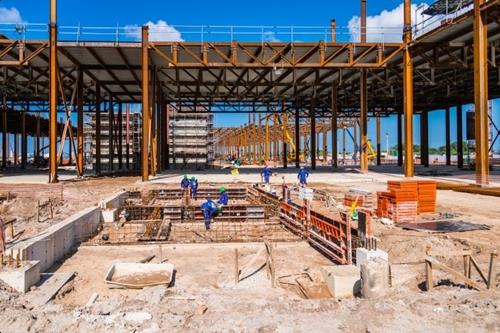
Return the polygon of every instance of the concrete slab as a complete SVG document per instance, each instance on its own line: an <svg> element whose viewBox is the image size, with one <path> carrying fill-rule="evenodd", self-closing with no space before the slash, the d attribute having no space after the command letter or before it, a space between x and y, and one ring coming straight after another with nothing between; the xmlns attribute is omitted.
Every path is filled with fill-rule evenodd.
<svg viewBox="0 0 500 333"><path fill-rule="evenodd" d="M380 259L384 260L388 262L389 260L388 253L382 250L378 249L374 250L370 250L363 248L357 248L356 251L356 266L361 269L362 264L366 263L366 262L375 260L376 259Z"/></svg>
<svg viewBox="0 0 500 333"><path fill-rule="evenodd" d="M40 268L39 261L29 261L29 262L18 268L7 269L0 271L0 280L1 280L8 285L18 292L25 293L30 290L31 287L39 282L40 278Z"/></svg>
<svg viewBox="0 0 500 333"><path fill-rule="evenodd" d="M32 306L36 307L41 306L47 303L52 299L53 299L60 289L74 277L75 273L71 272L66 272L62 273L41 273L41 284L38 289L26 295L25 298Z"/></svg>
<svg viewBox="0 0 500 333"><path fill-rule="evenodd" d="M334 298L351 298L359 294L361 286L360 277L360 270L356 266L350 265L343 265L341 266L322 266L321 269L322 274L330 292Z"/></svg>

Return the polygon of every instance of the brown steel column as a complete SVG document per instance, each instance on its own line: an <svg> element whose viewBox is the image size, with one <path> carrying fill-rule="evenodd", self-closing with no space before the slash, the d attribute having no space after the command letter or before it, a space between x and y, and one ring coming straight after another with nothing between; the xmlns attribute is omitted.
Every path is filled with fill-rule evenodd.
<svg viewBox="0 0 500 333"><path fill-rule="evenodd" d="M399 109L397 117L397 139L398 145L397 143L398 161L398 166L403 166L403 143L402 124L402 113Z"/></svg>
<svg viewBox="0 0 500 333"><path fill-rule="evenodd" d="M331 107L332 111L331 128L332 132L331 136L332 152L332 164L333 168L338 168L338 103L337 105L338 97L338 91L336 81L332 88Z"/></svg>
<svg viewBox="0 0 500 333"><path fill-rule="evenodd" d="M367 84L367 74L366 69L361 69L360 76L360 142L361 146L360 153L360 170L363 174L368 172L368 156L367 152L368 148L368 107ZM366 37L366 0L361 0L361 20L360 39L361 43L365 43L367 38Z"/></svg>
<svg viewBox="0 0 500 333"><path fill-rule="evenodd" d="M113 98L110 94L109 98L108 109L108 156L109 172L111 173L113 172L114 150L114 128L113 124L114 120L114 103Z"/></svg>
<svg viewBox="0 0 500 333"><path fill-rule="evenodd" d="M464 159L463 156L463 122L462 103L461 99L459 96L457 103L456 110L457 132L457 164L458 168L463 168Z"/></svg>
<svg viewBox="0 0 500 333"><path fill-rule="evenodd" d="M429 134L428 130L429 128L428 115L428 111L422 111L420 118L421 122L420 126L421 146L421 164L425 167L429 167Z"/></svg>
<svg viewBox="0 0 500 333"><path fill-rule="evenodd" d="M446 165L449 166L451 165L451 144L450 115L450 109L446 107L445 112L445 129L446 143L445 147L446 161Z"/></svg>
<svg viewBox="0 0 500 333"><path fill-rule="evenodd" d="M118 169L121 171L123 167L123 114L122 103L121 101L118 105Z"/></svg>
<svg viewBox="0 0 500 333"><path fill-rule="evenodd" d="M381 122L380 115L377 115L376 120L376 154L377 154L376 158L376 162L379 167L381 164Z"/></svg>
<svg viewBox="0 0 500 333"><path fill-rule="evenodd" d="M81 69L78 71L77 94L77 156L76 167L78 177L83 177L84 155L84 139L83 135L84 119L84 113L83 81L83 72Z"/></svg>
<svg viewBox="0 0 500 333"><path fill-rule="evenodd" d="M316 102L314 97L311 101L310 112L310 138L311 144L310 148L311 160L311 169L314 170L316 169L316 131L315 110L315 106Z"/></svg>
<svg viewBox="0 0 500 333"><path fill-rule="evenodd" d="M8 153L7 152L7 116L8 110L6 105L5 102L3 107L2 114L2 168L6 168L7 166Z"/></svg>
<svg viewBox="0 0 500 333"><path fill-rule="evenodd" d="M148 26L143 26L142 29L142 142L141 167L142 181L144 182L149 180L149 143L150 137L149 130L150 122L149 89L149 71L148 34Z"/></svg>
<svg viewBox="0 0 500 333"><path fill-rule="evenodd" d="M165 109L165 131L164 135L165 139L165 169L170 169L170 109L169 104L165 100L162 104Z"/></svg>
<svg viewBox="0 0 500 333"><path fill-rule="evenodd" d="M96 131L95 138L96 136L96 152L95 156L96 162L96 167L95 172L98 177L101 173L101 92L100 85L97 81L96 86L96 104L95 109L96 115L95 119Z"/></svg>
<svg viewBox="0 0 500 333"><path fill-rule="evenodd" d="M296 104L295 109L295 159L295 166L296 168L300 168L300 153L301 147L300 140L301 142L300 133L300 113L299 109Z"/></svg>
<svg viewBox="0 0 500 333"><path fill-rule="evenodd" d="M414 177L413 140L413 64L412 53L410 49L410 44L412 40L411 21L411 0L404 0L404 35L403 40L405 48L403 55L403 100L405 131L405 152L404 169L405 177Z"/></svg>
<svg viewBox="0 0 500 333"><path fill-rule="evenodd" d="M39 112L36 116L36 140L35 138L36 149L35 156L37 164L40 160L40 145L41 127L40 116Z"/></svg>
<svg viewBox="0 0 500 333"><path fill-rule="evenodd" d="M25 110L22 111L21 120L21 133L22 131L21 138L21 167L24 168L27 166L27 141L26 120L26 112L29 111L29 102L28 102Z"/></svg>
<svg viewBox="0 0 500 333"><path fill-rule="evenodd" d="M345 165L346 157L346 133L347 131L346 126L343 126L342 141L342 161L343 165Z"/></svg>
<svg viewBox="0 0 500 333"><path fill-rule="evenodd" d="M12 137L13 137L14 141L13 158L13 163L16 167L18 164L18 149L19 135L16 133L14 133Z"/></svg>
<svg viewBox="0 0 500 333"><path fill-rule="evenodd" d="M327 134L327 128L324 124L324 127L322 133L322 137L323 155L323 163L325 163L326 165L328 152Z"/></svg>
<svg viewBox="0 0 500 333"><path fill-rule="evenodd" d="M129 170L130 170L130 106L128 103L126 106L126 133L125 137L126 143L126 169Z"/></svg>
<svg viewBox="0 0 500 333"><path fill-rule="evenodd" d="M475 115L475 146L476 158L476 183L480 185L485 185L489 184L489 144L488 93L488 75L487 28L487 20L484 13L481 12L481 7L485 2L485 0L474 0L474 39L473 43L474 51L474 93Z"/></svg>
<svg viewBox="0 0 500 333"><path fill-rule="evenodd" d="M57 0L50 0L50 40L49 73L49 102L50 106L49 111L49 183L58 183L57 168L58 167L57 160L57 106L58 102L57 85L57 9Z"/></svg>
<svg viewBox="0 0 500 333"><path fill-rule="evenodd" d="M282 144L283 164L283 168L287 168L288 164L287 151L287 147L285 131L287 130L288 124L288 116L286 112L285 110L285 106L283 103L282 108L282 112L285 112L283 115L283 125L282 140Z"/></svg>
<svg viewBox="0 0 500 333"><path fill-rule="evenodd" d="M156 177L157 167L157 150L156 119L157 110L156 109L157 105L156 101L157 97L156 90L156 78L157 74L156 69L154 65L151 71L150 92L151 90L150 97L150 138L151 160L151 175ZM195 102L195 111L197 106Z"/></svg>

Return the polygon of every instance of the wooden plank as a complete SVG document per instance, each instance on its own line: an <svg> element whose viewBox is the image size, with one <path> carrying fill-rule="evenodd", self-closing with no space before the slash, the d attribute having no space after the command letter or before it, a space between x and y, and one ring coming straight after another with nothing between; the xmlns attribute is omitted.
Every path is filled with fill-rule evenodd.
<svg viewBox="0 0 500 333"><path fill-rule="evenodd" d="M425 260L433 266L446 272L465 283L465 284L469 286L477 289L481 291L485 291L487 289L474 281L455 270L446 266L434 258L429 256L427 256Z"/></svg>
<svg viewBox="0 0 500 333"><path fill-rule="evenodd" d="M41 273L41 279L45 281L40 285L38 289L34 291L27 294L26 295L27 300L32 306L37 307L42 306L47 303L55 297L61 288L73 278L75 274L74 272L67 272L63 273Z"/></svg>

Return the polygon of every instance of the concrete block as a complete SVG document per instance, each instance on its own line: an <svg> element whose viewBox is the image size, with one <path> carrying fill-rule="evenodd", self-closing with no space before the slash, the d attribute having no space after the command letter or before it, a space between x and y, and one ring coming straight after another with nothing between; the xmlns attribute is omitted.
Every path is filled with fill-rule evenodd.
<svg viewBox="0 0 500 333"><path fill-rule="evenodd" d="M0 271L0 279L5 283L17 291L23 293L25 293L30 290L31 287L39 282L40 278L40 268L39 261L29 261L29 262L18 268L7 269Z"/></svg>
<svg viewBox="0 0 500 333"><path fill-rule="evenodd" d="M361 293L364 298L374 298L383 296L389 288L389 264L387 261L380 258L375 259L370 261L365 262L361 267Z"/></svg>
<svg viewBox="0 0 500 333"><path fill-rule="evenodd" d="M101 211L101 219L100 219L102 223L111 223L117 220L118 218L118 213L116 208L112 209L105 209Z"/></svg>
<svg viewBox="0 0 500 333"><path fill-rule="evenodd" d="M322 266L321 271L328 288L333 297L338 298L351 298L360 293L361 284L360 283L360 271L355 265L343 265L339 266Z"/></svg>
<svg viewBox="0 0 500 333"><path fill-rule="evenodd" d="M357 248L356 251L356 265L359 269L365 262L374 260L378 258L384 260L388 262L389 260L388 253L384 251L379 249L375 250L370 250L363 248Z"/></svg>

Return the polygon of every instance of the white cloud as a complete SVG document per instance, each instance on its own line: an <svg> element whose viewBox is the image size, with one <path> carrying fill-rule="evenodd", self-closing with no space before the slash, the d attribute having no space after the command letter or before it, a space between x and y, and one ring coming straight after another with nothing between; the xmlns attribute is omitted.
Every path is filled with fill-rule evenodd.
<svg viewBox="0 0 500 333"><path fill-rule="evenodd" d="M367 42L398 42L402 41L404 13L404 3L401 3L399 6L391 10L384 10L378 15L367 17ZM353 16L348 24L348 27L351 41L360 41L360 16ZM411 12L412 18L412 24L415 24L416 19L419 24L430 17L426 15L422 15L422 11L426 9L428 5L422 2L420 5L412 4Z"/></svg>
<svg viewBox="0 0 500 333"><path fill-rule="evenodd" d="M276 33L272 31L267 31L263 33L263 38L265 42L274 43L278 43L282 41L280 39L276 37Z"/></svg>
<svg viewBox="0 0 500 333"><path fill-rule="evenodd" d="M14 24L23 23L23 21L20 13L19 10L14 7L9 8L5 7L0 7L0 23L7 23Z"/></svg>
<svg viewBox="0 0 500 333"><path fill-rule="evenodd" d="M149 27L149 39L152 41L184 41L182 37L180 32L174 27L169 25L164 20L159 20L155 23L150 21L145 24ZM141 27L136 25L126 25L125 28L125 33L127 36L137 40L141 40Z"/></svg>

